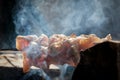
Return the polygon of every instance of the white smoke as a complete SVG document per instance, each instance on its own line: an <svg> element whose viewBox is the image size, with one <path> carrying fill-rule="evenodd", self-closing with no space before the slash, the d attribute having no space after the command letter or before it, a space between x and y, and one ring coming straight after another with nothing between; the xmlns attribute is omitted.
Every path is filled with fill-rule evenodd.
<svg viewBox="0 0 120 80"><path fill-rule="evenodd" d="M22 1L17 1L19 2L16 8L16 14L14 17L14 22L16 26L16 30L17 34L27 35L30 34L35 34L39 36L39 35L43 33L49 36L55 33L63 33L67 35L69 35L72 33L74 33L78 35L80 34L87 33L94 33L98 35L105 35L109 33L104 31L107 31L103 29L106 25L108 25L110 19L108 17L107 18L104 10L107 6L108 9L110 7L112 2L107 0L107 2L103 3L105 1L95 0L57 0L20 0Z"/></svg>
<svg viewBox="0 0 120 80"><path fill-rule="evenodd" d="M25 50L27 54L28 58L34 59L39 56L40 56L41 52L40 51L40 47L37 43L32 41L27 49Z"/></svg>

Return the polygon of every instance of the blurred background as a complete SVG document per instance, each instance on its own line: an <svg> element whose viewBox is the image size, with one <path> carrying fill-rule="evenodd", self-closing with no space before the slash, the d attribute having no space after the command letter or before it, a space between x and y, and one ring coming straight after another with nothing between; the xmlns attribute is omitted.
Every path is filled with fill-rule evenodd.
<svg viewBox="0 0 120 80"><path fill-rule="evenodd" d="M120 40L120 0L0 0L0 49L14 49L15 47L15 39L17 35L29 35L34 34L38 36L40 36L40 34L45 34L49 36L56 33L57 34L62 34L69 35L73 33L77 34L75 35L86 34L95 34L100 37L104 37L108 34L111 34L113 39L116 40Z"/></svg>

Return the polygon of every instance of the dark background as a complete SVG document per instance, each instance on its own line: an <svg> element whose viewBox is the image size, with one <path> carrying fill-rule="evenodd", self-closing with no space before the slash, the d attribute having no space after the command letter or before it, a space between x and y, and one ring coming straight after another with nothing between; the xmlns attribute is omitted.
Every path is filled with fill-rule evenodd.
<svg viewBox="0 0 120 80"><path fill-rule="evenodd" d="M12 16L16 15L16 11L19 11L19 7L18 2L17 0L0 0L0 49L10 49L15 48L15 39L17 35L21 35L18 33L17 33L15 29L16 29L16 25L14 23L14 19L16 18ZM104 22L107 24L105 24L101 27L105 27L101 29L101 28L97 31L93 31L94 28L97 29L96 27L89 27L85 28L84 26L86 25L82 24L81 26L83 26L83 31L79 30L73 30L73 34L74 33L79 34L77 35L84 34L88 34L92 33L96 34L101 37L105 37L106 35L110 33L112 36L114 40L120 40L120 1L118 0L97 0L95 1L100 1L100 2L104 8L103 7L104 16L107 17L107 22ZM55 0L52 0L51 1L51 2L47 0L44 0L47 2L51 4L54 4ZM47 17L48 15L48 21L52 21L52 17L50 18L47 13L46 12ZM85 22L87 17L82 17L86 19L83 19L83 23ZM68 33L64 33L68 35L72 33L72 32L66 32ZM65 3L63 2L65 0L61 0L63 1L59 3L57 4ZM77 1L81 1L79 0L72 0L77 3ZM59 23L60 22L56 22L54 23L58 23L57 25L59 25ZM31 0L27 0L25 1L29 1ZM67 0L65 1L67 4ZM91 0L87 0L85 1L89 1ZM58 0L56 0L56 1L60 1ZM50 7L50 5L47 6ZM52 12L50 13L51 15L52 13ZM35 32L31 33L34 34L34 33ZM58 30L59 32L59 27ZM23 31L24 33L24 28ZM24 1L26 0L22 0ZM84 0L80 0L82 1ZM16 8L17 6L18 8ZM42 11L44 12L44 10ZM48 12L50 11L48 10ZM24 27L26 27L25 25ZM53 17L54 19L54 16ZM51 23L52 25L52 22Z"/></svg>
<svg viewBox="0 0 120 80"><path fill-rule="evenodd" d="M15 0L0 0L0 48L2 49L6 49L16 47L12 45L16 44L15 43L15 39L16 35L15 30L15 26L13 22L12 13L13 7L14 7L16 3L15 4Z"/></svg>

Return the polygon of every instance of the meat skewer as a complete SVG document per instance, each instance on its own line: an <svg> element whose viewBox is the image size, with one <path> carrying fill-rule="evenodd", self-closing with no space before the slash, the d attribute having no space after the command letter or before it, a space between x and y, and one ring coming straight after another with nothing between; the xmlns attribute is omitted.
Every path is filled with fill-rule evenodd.
<svg viewBox="0 0 120 80"><path fill-rule="evenodd" d="M79 62L80 59L79 54L80 56L80 51L83 51L93 46L98 43L100 43L107 40L111 40L111 36L109 35L102 39L93 34L87 35L83 35L77 36L74 34L73 34L70 36L66 36L62 34L55 34L49 37L49 38L45 35L43 33L40 37L34 36L36 35L21 36L17 36L16 41L16 47L17 49L22 51L23 55L23 70L24 72L28 72L30 68L30 66L35 66L44 69L48 69L50 65L50 64L61 65L68 64L72 66L76 67Z"/></svg>

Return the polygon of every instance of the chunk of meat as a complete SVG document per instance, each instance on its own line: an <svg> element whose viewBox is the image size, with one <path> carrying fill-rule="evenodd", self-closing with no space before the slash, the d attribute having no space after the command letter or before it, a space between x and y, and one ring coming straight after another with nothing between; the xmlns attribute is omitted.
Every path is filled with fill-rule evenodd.
<svg viewBox="0 0 120 80"><path fill-rule="evenodd" d="M24 51L23 54L23 72L25 73L29 71L31 64L30 66L30 62L28 58L27 59L27 55Z"/></svg>
<svg viewBox="0 0 120 80"><path fill-rule="evenodd" d="M29 45L29 41L23 38L18 36L16 39L16 47L18 50L22 50L28 46Z"/></svg>
<svg viewBox="0 0 120 80"><path fill-rule="evenodd" d="M80 59L79 54L80 56L80 51L87 49L93 46L98 43L108 40L111 40L111 36L109 34L107 37L103 38L102 39L93 34L87 35L83 35L77 36L74 34L73 34L70 36L66 36L62 34L55 34L51 36L49 39L46 35L42 34L39 38L34 36L28 35L30 36L18 36L16 39L16 47L18 50L22 50L23 54L23 71L25 72L29 71L30 67L31 66L33 65L42 68L48 68L50 64L61 65L66 64L66 63L72 66L76 66L79 62Z"/></svg>
<svg viewBox="0 0 120 80"><path fill-rule="evenodd" d="M42 34L41 35L38 39L36 39L35 43L36 41L39 45L47 47L49 44L49 39L46 35Z"/></svg>
<svg viewBox="0 0 120 80"><path fill-rule="evenodd" d="M28 48L29 43L32 41L36 40L38 37L35 35L33 35L23 36L20 35L16 37L16 47L18 50L22 50L26 48L27 46Z"/></svg>

